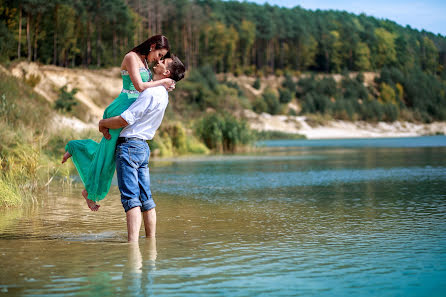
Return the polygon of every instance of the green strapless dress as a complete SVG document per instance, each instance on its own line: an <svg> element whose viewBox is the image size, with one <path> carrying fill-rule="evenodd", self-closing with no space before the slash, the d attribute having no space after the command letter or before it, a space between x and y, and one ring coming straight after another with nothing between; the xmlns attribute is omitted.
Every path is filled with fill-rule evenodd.
<svg viewBox="0 0 446 297"><path fill-rule="evenodd" d="M122 128L118 129L110 129L111 139L108 140L103 137L99 144L91 139L77 140L73 140L68 142L64 149L72 155L71 158L75 166L88 193L88 199L95 201L103 200L109 191L115 170L115 151L116 143ZM137 98L139 93L135 88L127 72L123 70L121 73L123 81L123 88L120 94L105 110L103 115L103 119L121 115ZM140 68L140 74L143 82L152 81L152 76L151 71L145 68Z"/></svg>

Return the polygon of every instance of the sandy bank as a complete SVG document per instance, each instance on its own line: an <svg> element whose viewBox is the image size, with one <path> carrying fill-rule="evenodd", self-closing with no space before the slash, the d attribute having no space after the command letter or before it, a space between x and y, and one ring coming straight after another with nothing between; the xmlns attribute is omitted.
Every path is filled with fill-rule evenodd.
<svg viewBox="0 0 446 297"><path fill-rule="evenodd" d="M74 69L59 67L51 65L42 65L35 63L30 63L23 61L13 66L8 72L16 77L20 79L29 79L33 77L36 78L37 83L34 87L34 91L38 93L52 103L59 97L59 89L66 85L68 92L74 88L78 90L74 97L88 108L89 118L91 122L97 122L102 116L105 107L119 95L122 85L119 68L101 69Z"/></svg>
<svg viewBox="0 0 446 297"><path fill-rule="evenodd" d="M256 130L271 131L278 131L303 135L308 139L353 138L369 138L392 137L406 137L430 135L441 134L446 134L446 122L436 122L429 124L419 124L407 122L399 122L389 123L383 122L373 123L361 122L331 121L323 126L310 127L305 116L300 116L270 115L265 113L257 114L249 110L244 110L244 116L246 117L251 128Z"/></svg>

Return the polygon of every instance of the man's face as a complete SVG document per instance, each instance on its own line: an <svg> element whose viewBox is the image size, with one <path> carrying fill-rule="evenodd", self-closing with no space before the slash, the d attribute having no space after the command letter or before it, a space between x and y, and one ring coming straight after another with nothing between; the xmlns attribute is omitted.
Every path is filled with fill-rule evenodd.
<svg viewBox="0 0 446 297"><path fill-rule="evenodd" d="M167 59L160 60L153 68L154 73L160 75L165 75L168 67L172 61L172 59L170 58L165 58Z"/></svg>

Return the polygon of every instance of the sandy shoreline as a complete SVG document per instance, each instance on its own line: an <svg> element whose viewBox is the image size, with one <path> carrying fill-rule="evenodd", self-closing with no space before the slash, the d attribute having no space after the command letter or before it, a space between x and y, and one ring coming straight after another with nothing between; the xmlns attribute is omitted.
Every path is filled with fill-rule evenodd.
<svg viewBox="0 0 446 297"><path fill-rule="evenodd" d="M260 115L248 110L244 110L244 115L248 120L251 129L266 131L277 131L303 135L308 139L330 139L353 138L374 138L397 137L410 137L442 134L446 136L446 122L436 122L428 124L424 124L405 122L395 122L391 123L381 122L376 123L360 122L350 122L337 120L328 122L325 126L310 127L305 116L291 116L277 115L273 116L265 113L260 114Z"/></svg>
<svg viewBox="0 0 446 297"><path fill-rule="evenodd" d="M249 110L244 110L244 117L248 119L248 123L251 129L262 131L278 131L287 133L303 135L308 139L337 139L360 138L379 138L402 137L411 137L431 135L446 135L446 122L436 122L428 124L413 123L400 121L391 123L383 122L374 123L362 122L351 122L338 120L329 122L323 126L319 126L313 127L309 125L305 116L292 116L261 114L257 114ZM57 115L53 119L54 125L52 125L56 130L65 127L69 127L75 130L80 131L86 129L97 129L96 124L92 122L88 123L83 122L76 118Z"/></svg>

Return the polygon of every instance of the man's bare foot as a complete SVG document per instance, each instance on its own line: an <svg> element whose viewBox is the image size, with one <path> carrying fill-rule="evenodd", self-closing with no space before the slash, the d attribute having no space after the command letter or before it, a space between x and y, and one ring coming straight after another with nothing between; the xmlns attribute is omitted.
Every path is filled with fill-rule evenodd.
<svg viewBox="0 0 446 297"><path fill-rule="evenodd" d="M65 152L65 154L63 156L62 164L66 162L72 155L68 152Z"/></svg>
<svg viewBox="0 0 446 297"><path fill-rule="evenodd" d="M99 209L100 205L97 204L93 201L89 199L88 198L88 193L85 189L82 191L82 195L85 199L88 207L93 211L97 211Z"/></svg>

